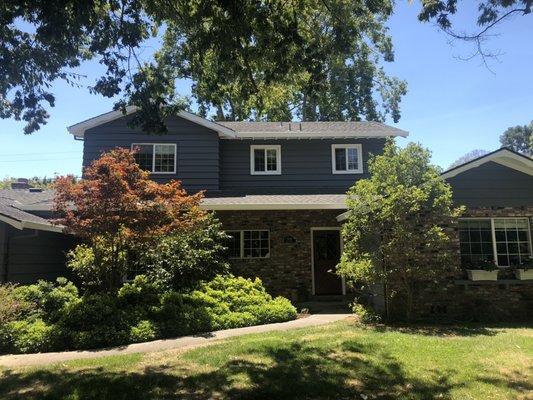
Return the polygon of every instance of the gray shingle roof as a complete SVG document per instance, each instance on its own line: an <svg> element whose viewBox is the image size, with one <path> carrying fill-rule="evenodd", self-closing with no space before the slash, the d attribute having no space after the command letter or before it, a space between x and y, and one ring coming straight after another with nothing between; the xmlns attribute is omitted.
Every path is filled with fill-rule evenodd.
<svg viewBox="0 0 533 400"><path fill-rule="evenodd" d="M8 223L19 229L27 228L32 229L40 229L54 231L61 231L61 227L53 224L45 218L31 213L25 210L52 210L52 205L53 191L31 192L22 189L18 190L6 189L8 190L0 190L0 220Z"/></svg>
<svg viewBox="0 0 533 400"><path fill-rule="evenodd" d="M321 134L327 136L347 135L368 136L379 136L383 137L392 136L408 136L407 132L397 128L378 122L339 121L299 122L245 122L219 121L218 123L227 127L235 131L238 135L251 134L292 134L296 136L300 135Z"/></svg>
<svg viewBox="0 0 533 400"><path fill-rule="evenodd" d="M233 196L213 197L205 198L202 203L203 208L214 210L243 210L248 209L252 210L257 209L269 210L296 209L346 209L345 201L347 196L343 194L303 194L299 195L251 195Z"/></svg>

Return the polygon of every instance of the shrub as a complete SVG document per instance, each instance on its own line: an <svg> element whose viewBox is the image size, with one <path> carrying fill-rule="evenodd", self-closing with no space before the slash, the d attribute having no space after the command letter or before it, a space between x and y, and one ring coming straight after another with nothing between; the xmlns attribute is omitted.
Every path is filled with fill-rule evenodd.
<svg viewBox="0 0 533 400"><path fill-rule="evenodd" d="M16 294L16 286L9 284L4 285L0 285L0 328L9 322L14 321L31 311L31 303L30 303Z"/></svg>
<svg viewBox="0 0 533 400"><path fill-rule="evenodd" d="M40 318L35 320L23 320L10 322L1 328L2 333L0 335L2 351L18 353L39 352L48 351L53 349L55 340L54 327L46 323Z"/></svg>
<svg viewBox="0 0 533 400"><path fill-rule="evenodd" d="M152 321L146 320L142 320L136 325L131 327L129 337L130 341L135 343L138 342L142 342L154 340L157 336L157 330L155 326Z"/></svg>
<svg viewBox="0 0 533 400"><path fill-rule="evenodd" d="M196 287L199 282L213 279L217 275L227 272L228 268L225 243L229 237L223 232L220 222L211 214L207 214L197 225L194 229L178 232L162 238L156 245L148 249L139 259L139 269L144 270L156 281L161 281L170 288L180 291Z"/></svg>
<svg viewBox="0 0 533 400"><path fill-rule="evenodd" d="M121 307L118 299L116 296L105 294L87 294L82 297L80 301L71 305L66 309L64 314L58 322L58 327L62 335L66 345L78 349L86 349L123 344L128 342L130 328L128 324L128 315Z"/></svg>
<svg viewBox="0 0 533 400"><path fill-rule="evenodd" d="M35 317L39 317L48 322L56 322L62 315L66 307L79 301L78 291L75 285L66 279L61 277L56 279L56 283L52 282L41 280L36 284L16 287L15 292L16 296L26 302L32 305L32 309Z"/></svg>
<svg viewBox="0 0 533 400"><path fill-rule="evenodd" d="M358 318L361 323L366 324L378 323L381 322L381 316L375 312L371 307L355 302L351 306L353 312Z"/></svg>

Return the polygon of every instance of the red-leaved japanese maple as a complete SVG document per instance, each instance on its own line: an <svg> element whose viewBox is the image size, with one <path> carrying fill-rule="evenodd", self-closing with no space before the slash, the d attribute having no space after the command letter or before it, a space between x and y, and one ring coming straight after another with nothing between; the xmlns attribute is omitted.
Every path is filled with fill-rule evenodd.
<svg viewBox="0 0 533 400"><path fill-rule="evenodd" d="M170 233L193 229L198 222L203 220L206 213L199 208L203 193L188 195L179 182L175 180L164 184L157 183L150 179L148 172L142 170L135 161L133 152L118 148L105 153L84 170L83 179L77 182L67 176L58 178L55 184L55 211L61 216L55 222L65 226L66 232L73 234L82 239L85 251L90 253L91 264L94 271L84 271L90 274L98 275L93 284L105 290L112 290L118 286L127 268L130 249L137 249L149 246L161 237Z"/></svg>

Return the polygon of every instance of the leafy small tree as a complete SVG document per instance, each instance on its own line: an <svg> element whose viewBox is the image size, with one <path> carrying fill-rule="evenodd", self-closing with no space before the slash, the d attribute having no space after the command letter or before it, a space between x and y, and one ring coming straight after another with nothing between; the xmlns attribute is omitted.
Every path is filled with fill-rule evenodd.
<svg viewBox="0 0 533 400"><path fill-rule="evenodd" d="M409 321L412 317L417 286L420 282L429 281L440 276L443 271L450 271L454 269L453 252L451 248L451 235L445 228L454 224L462 209L452 206L452 192L450 186L439 177L439 169L430 163L430 152L419 145L411 143L404 149L400 149L390 140L385 147L383 155L373 157L369 162L371 178L360 180L349 190L347 204L349 209L348 218L343 227L344 250L337 272L350 283L384 284L386 304L392 299L404 299L405 316Z"/></svg>
<svg viewBox="0 0 533 400"><path fill-rule="evenodd" d="M131 260L130 255L141 248L149 248L163 236L172 233L194 229L206 214L198 208L203 193L188 195L177 180L162 185L150 180L148 172L142 170L137 164L131 151L123 149L116 149L104 154L84 170L84 179L77 182L68 176L58 178L56 183L55 210L61 217L56 222L66 226L66 231L81 238L85 242L70 253L70 266L80 275L87 285L108 291L116 289L120 284Z"/></svg>
<svg viewBox="0 0 533 400"><path fill-rule="evenodd" d="M500 137L500 142L502 147L506 147L510 148L515 151L529 155L533 155L533 121L531 121L529 125L520 125L508 128Z"/></svg>

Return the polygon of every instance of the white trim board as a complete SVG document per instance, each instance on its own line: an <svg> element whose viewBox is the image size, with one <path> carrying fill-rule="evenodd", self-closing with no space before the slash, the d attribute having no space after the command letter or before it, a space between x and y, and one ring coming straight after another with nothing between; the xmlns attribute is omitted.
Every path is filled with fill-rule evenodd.
<svg viewBox="0 0 533 400"><path fill-rule="evenodd" d="M60 225L50 225L27 221L19 221L15 219L8 217L4 215L0 215L0 220L12 226L17 229L21 230L26 229L30 229L46 231L62 233L64 229L64 227Z"/></svg>
<svg viewBox="0 0 533 400"><path fill-rule="evenodd" d="M68 132L77 138L83 138L86 130L93 128L112 121L133 113L137 111L139 108L135 106L128 106L126 109L126 114L124 114L119 110L112 111L86 120L76 124L72 125L67 128ZM222 137L235 138L236 134L234 131L218 123L211 121L189 112L181 110L177 115L177 116L217 132Z"/></svg>
<svg viewBox="0 0 533 400"><path fill-rule="evenodd" d="M442 179L449 179L469 170L480 166L488 162L494 162L504 166L532 176L533 176L533 159L531 159L526 156L521 155L504 148L480 157L474 160L449 170L440 175Z"/></svg>

